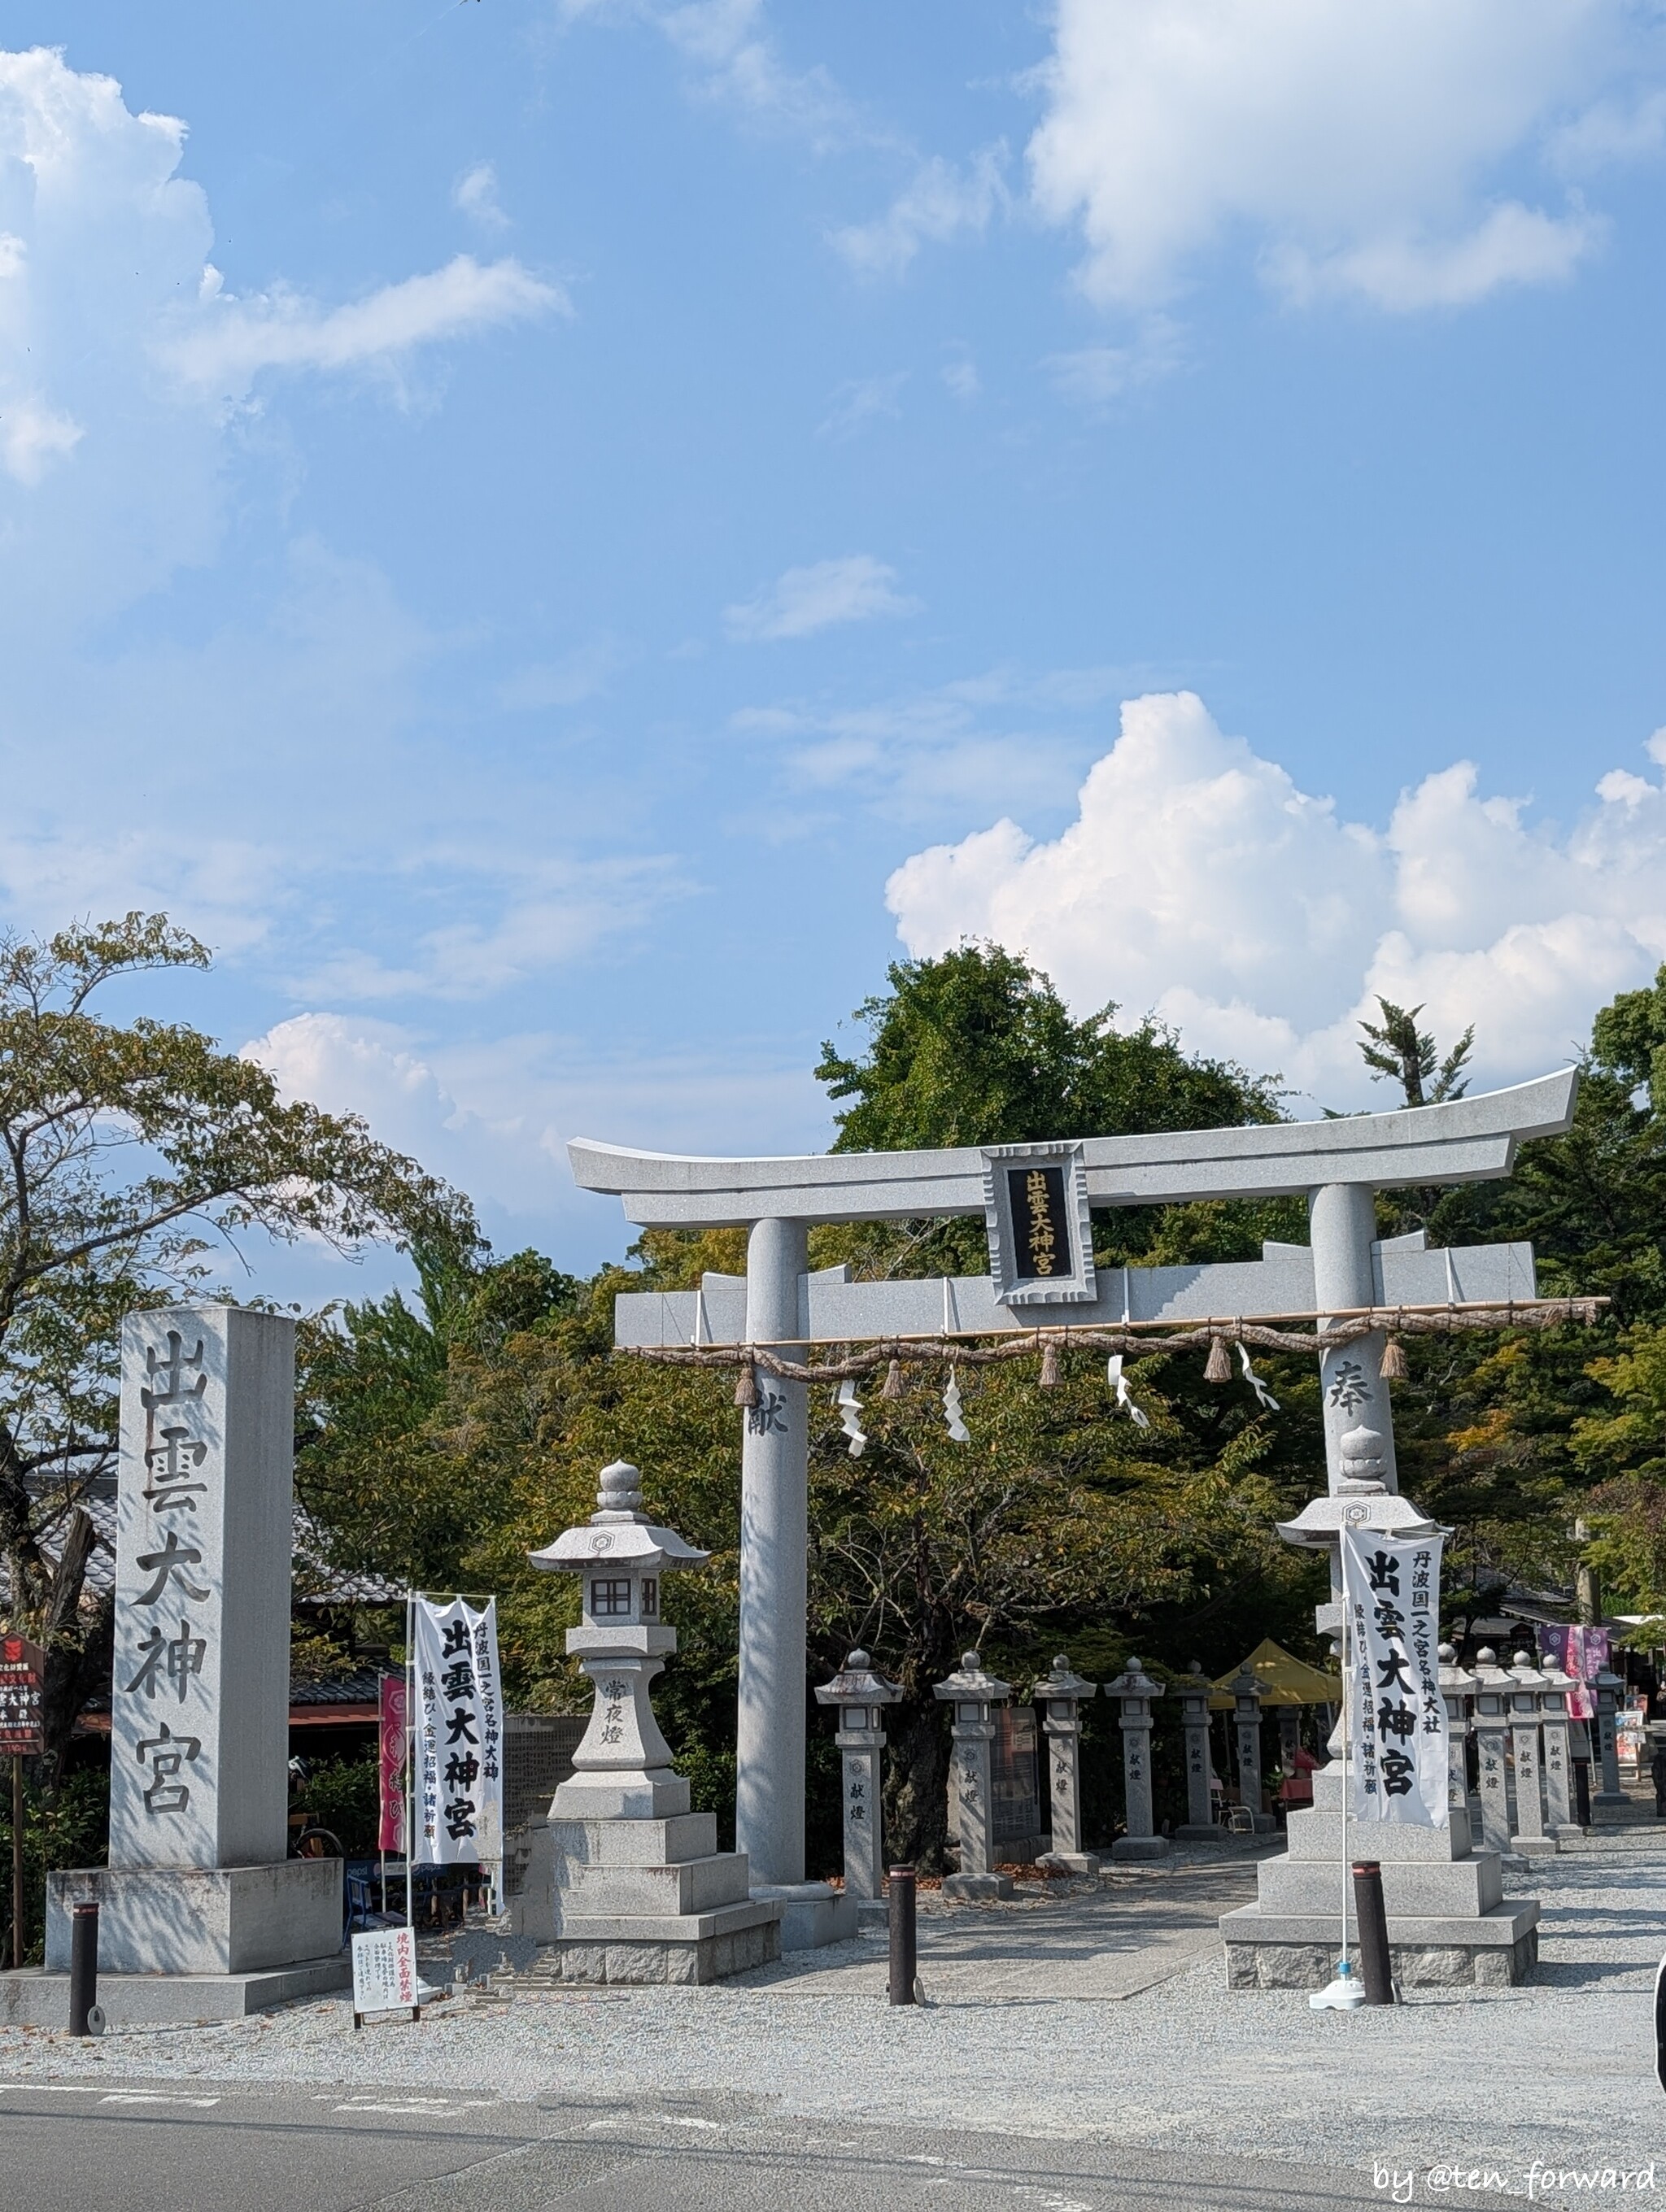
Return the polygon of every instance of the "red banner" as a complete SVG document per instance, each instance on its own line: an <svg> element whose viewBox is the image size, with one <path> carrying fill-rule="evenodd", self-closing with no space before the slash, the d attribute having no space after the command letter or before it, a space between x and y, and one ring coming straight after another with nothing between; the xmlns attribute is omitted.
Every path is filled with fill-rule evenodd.
<svg viewBox="0 0 1666 2212"><path fill-rule="evenodd" d="M408 1717L407 1681L404 1674L387 1674L380 1678L379 1693L380 1812L379 1850L403 1853L406 1846L406 1769Z"/></svg>
<svg viewBox="0 0 1666 2212"><path fill-rule="evenodd" d="M9 1634L0 1638L0 1755L38 1756L42 1749L41 1692L46 1656L42 1649L22 1637Z"/></svg>

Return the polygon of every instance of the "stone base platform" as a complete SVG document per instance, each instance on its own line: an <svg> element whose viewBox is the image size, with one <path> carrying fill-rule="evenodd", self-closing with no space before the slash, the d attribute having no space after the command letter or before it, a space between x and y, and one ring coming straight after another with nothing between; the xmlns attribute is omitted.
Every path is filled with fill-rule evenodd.
<svg viewBox="0 0 1666 2212"><path fill-rule="evenodd" d="M1049 1850L1036 1860L1037 1869L1047 1879L1061 1879L1073 1876L1097 1879L1101 1873L1102 1859L1099 1854L1082 1852L1063 1852Z"/></svg>
<svg viewBox="0 0 1666 2212"><path fill-rule="evenodd" d="M780 1911L771 1902L727 1905L710 1912L664 1917L563 1915L562 1936L541 1955L543 1962L563 1981L599 1984L704 1985L779 1960L781 1951Z"/></svg>
<svg viewBox="0 0 1666 2212"><path fill-rule="evenodd" d="M1009 1900L1014 1895L1012 1877L1004 1874L954 1874L945 1878L942 1887L944 1896L952 1899L976 1901L994 1899Z"/></svg>
<svg viewBox="0 0 1666 2212"><path fill-rule="evenodd" d="M72 1905L94 1901L100 1909L99 1956L100 1977L240 1977L331 1957L341 1949L344 1922L342 1862L332 1859L290 1859L268 1864L222 1868L102 1868L52 1872L47 1875L45 1961L47 1973L67 1973L70 1956Z"/></svg>
<svg viewBox="0 0 1666 2212"><path fill-rule="evenodd" d="M1169 1838L1158 1835L1139 1837L1125 1835L1112 1843L1110 1856L1116 1862L1140 1862L1164 1859L1170 1855L1171 1846Z"/></svg>
<svg viewBox="0 0 1666 2212"><path fill-rule="evenodd" d="M1402 1986L1511 1986L1527 1980L1537 1961L1539 1904L1529 1899L1474 1916L1390 1916L1388 1923L1392 1974ZM1335 1977L1340 1937L1339 1915L1268 1914L1250 1905L1222 1917L1219 1925L1225 1945L1227 1986L1235 1990L1323 1987Z"/></svg>
<svg viewBox="0 0 1666 2212"><path fill-rule="evenodd" d="M218 1975L99 1974L97 2000L111 2028L162 2024L186 2025L237 2019L282 2004L325 1995L351 1984L350 1959L339 1954L260 1972ZM66 2030L69 2025L69 1978L67 1972L28 1969L0 1974L0 2024Z"/></svg>
<svg viewBox="0 0 1666 2212"><path fill-rule="evenodd" d="M781 1909L780 1952L786 1953L815 1948L853 1939L858 1930L857 1901L823 1882L807 1881L797 1884L755 1886L749 1891L752 1900L775 1902Z"/></svg>

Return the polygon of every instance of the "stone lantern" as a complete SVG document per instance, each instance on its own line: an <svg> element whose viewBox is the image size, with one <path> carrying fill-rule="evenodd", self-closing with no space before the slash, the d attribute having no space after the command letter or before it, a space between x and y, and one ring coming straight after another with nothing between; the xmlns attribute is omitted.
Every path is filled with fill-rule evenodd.
<svg viewBox="0 0 1666 2212"><path fill-rule="evenodd" d="M1198 1660L1192 1660L1185 1674L1174 1686L1178 1698L1184 1741L1188 1798L1188 1820L1177 1833L1182 1840L1213 1840L1219 1832L1213 1816L1210 1749L1210 1698L1212 1687Z"/></svg>
<svg viewBox="0 0 1666 2212"><path fill-rule="evenodd" d="M1516 1781L1517 1831L1511 1840L1514 1850L1524 1856L1553 1855L1557 1848L1554 1838L1545 1834L1540 1774L1540 1693L1546 1681L1525 1650L1517 1652L1508 1674L1511 1686L1507 1693Z"/></svg>
<svg viewBox="0 0 1666 2212"><path fill-rule="evenodd" d="M1584 1832L1575 1819L1569 1694L1578 1688L1575 1679L1553 1664L1541 1668L1544 1686L1540 1693L1547 1828L1559 1846L1584 1840Z"/></svg>
<svg viewBox="0 0 1666 2212"><path fill-rule="evenodd" d="M1009 1899L1013 1893L1011 1878L994 1870L993 1823L993 1748L996 1729L992 1709L1010 1698L1012 1686L984 1672L976 1650L963 1654L961 1668L934 1686L934 1696L953 1705L953 1735L961 1867L943 1883L945 1896L964 1899Z"/></svg>
<svg viewBox="0 0 1666 2212"><path fill-rule="evenodd" d="M650 1705L649 1686L677 1646L677 1634L660 1619L663 1574L702 1565L708 1555L648 1518L636 1468L620 1461L602 1470L597 1513L529 1557L537 1566L580 1576L581 1626L567 1632L566 1648L594 1686L594 1707L569 1778L556 1789L544 1829L536 1833L526 1887L515 1911L515 1931L554 1942L562 1978L593 1981L706 1983L779 1957L781 1905L750 1896L746 1855L717 1852L714 1815L690 1812L690 1783L677 1773Z"/></svg>
<svg viewBox="0 0 1666 2212"><path fill-rule="evenodd" d="M1276 1819L1262 1810L1261 1713L1262 1683L1247 1662L1225 1686L1234 1698L1238 1774L1242 1802L1251 1814L1255 1832L1271 1832L1276 1829Z"/></svg>
<svg viewBox="0 0 1666 2212"><path fill-rule="evenodd" d="M1511 1717L1508 1701L1511 1687L1511 1674L1498 1667L1494 1650L1485 1647L1478 1652L1474 1674L1474 1727L1477 1739L1482 1838L1485 1848L1504 1853L1511 1850L1506 1738Z"/></svg>
<svg viewBox="0 0 1666 2212"><path fill-rule="evenodd" d="M1153 1722L1152 1701L1164 1693L1164 1686L1145 1674L1137 1657L1129 1658L1122 1674L1104 1686L1105 1694L1120 1701L1124 1750L1126 1833L1113 1843L1111 1855L1115 1860L1145 1860L1167 1856L1170 1847L1167 1838L1155 1834L1152 1789L1151 1738Z"/></svg>
<svg viewBox="0 0 1666 2212"><path fill-rule="evenodd" d="M1055 1656L1049 1674L1036 1683L1030 1695L1043 1708L1042 1728L1048 1746L1051 1847L1041 1863L1048 1872L1097 1875L1100 1860L1084 1850L1079 1796L1081 1725L1079 1703L1097 1694L1097 1685L1073 1673L1065 1654Z"/></svg>
<svg viewBox="0 0 1666 2212"><path fill-rule="evenodd" d="M1470 1724L1468 1709L1475 1678L1457 1664L1455 1646L1443 1643L1438 1649L1439 1665L1438 1680L1448 1717L1448 1814L1462 1810L1468 1820L1468 1796L1466 1749Z"/></svg>
<svg viewBox="0 0 1666 2212"><path fill-rule="evenodd" d="M854 1900L858 1929L866 1923L883 1928L886 1922L881 1790L881 1754L887 1741L880 1726L884 1708L900 1700L901 1687L873 1673L868 1653L857 1649L850 1653L839 1674L815 1691L818 1702L838 1708L839 1726L835 1741L842 1755L843 1848L846 1899Z"/></svg>
<svg viewBox="0 0 1666 2212"><path fill-rule="evenodd" d="M1623 1680L1605 1665L1591 1686L1596 1710L1596 1719L1602 1784L1595 1802L1606 1804L1621 1804L1626 1802L1620 1783L1616 1729L1619 1697L1624 1687Z"/></svg>

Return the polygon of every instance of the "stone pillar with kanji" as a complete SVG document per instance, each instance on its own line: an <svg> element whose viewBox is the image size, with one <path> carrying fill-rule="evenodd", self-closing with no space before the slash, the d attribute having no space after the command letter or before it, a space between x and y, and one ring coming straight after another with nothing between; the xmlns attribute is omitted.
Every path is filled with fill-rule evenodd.
<svg viewBox="0 0 1666 2212"><path fill-rule="evenodd" d="M816 1689L817 1701L838 1710L839 1725L835 1741L842 1754L844 1896L855 1901L859 1932L866 1925L883 1927L886 1923L882 1806L882 1756L887 1740L879 1724L885 1707L900 1699L901 1687L876 1674L866 1651L855 1650L830 1682Z"/></svg>
<svg viewBox="0 0 1666 2212"><path fill-rule="evenodd" d="M1575 1817L1569 1695L1578 1688L1576 1680L1553 1663L1541 1668L1544 1686L1540 1693L1547 1832L1560 1845L1581 1842L1585 1833Z"/></svg>
<svg viewBox="0 0 1666 2212"><path fill-rule="evenodd" d="M1155 1833L1152 1784L1151 1736L1153 1723L1152 1701L1164 1694L1164 1686L1146 1674L1135 1657L1129 1658L1122 1674L1104 1686L1105 1695L1120 1700L1124 1752L1125 1833L1112 1844L1111 1856L1119 1861L1165 1857L1170 1848L1168 1838Z"/></svg>
<svg viewBox="0 0 1666 2212"><path fill-rule="evenodd" d="M48 1978L68 1968L73 1905L100 1904L100 1966L104 1977L204 1977L200 2011L236 2014L340 1982L341 1862L287 1857L289 1674L293 1545L294 1322L265 1310L215 1304L133 1312L123 1324L114 1583L108 1867L49 1876L46 1961ZM143 1995L114 1986L110 2002L124 2008Z"/></svg>
<svg viewBox="0 0 1666 2212"><path fill-rule="evenodd" d="M1250 1812L1255 1832L1271 1833L1276 1827L1275 1818L1262 1810L1262 1787L1261 1747L1261 1680L1247 1662L1225 1686L1233 1697L1237 1759L1241 1803Z"/></svg>
<svg viewBox="0 0 1666 2212"><path fill-rule="evenodd" d="M1186 1675L1173 1686L1178 1697L1183 1739L1188 1797L1188 1820L1177 1832L1180 1840L1213 1840L1220 1832L1213 1817L1213 1773L1209 1743L1211 1684L1204 1674L1201 1662L1192 1661Z"/></svg>
<svg viewBox="0 0 1666 2212"><path fill-rule="evenodd" d="M1558 1847L1554 1837L1546 1835L1541 1785L1540 1694L1545 1681L1526 1651L1517 1651L1509 1674L1512 1688L1507 1692L1516 1789L1516 1831L1511 1841L1514 1850L1523 1856L1554 1855Z"/></svg>
<svg viewBox="0 0 1666 2212"><path fill-rule="evenodd" d="M1482 1838L1487 1849L1502 1853L1511 1849L1508 1797L1507 1737L1510 1720L1509 1700L1511 1686L1509 1673L1497 1666L1494 1650L1485 1647L1478 1652L1474 1671L1474 1723L1477 1743Z"/></svg>
<svg viewBox="0 0 1666 2212"><path fill-rule="evenodd" d="M945 1880L944 1895L952 1898L982 1899L1012 1897L1012 1878L995 1870L994 1826L994 1708L1011 1698L1011 1685L984 1672L976 1651L964 1653L960 1669L933 1686L935 1697L952 1705L954 1718L952 1730L960 1857L959 1870Z"/></svg>
<svg viewBox="0 0 1666 2212"><path fill-rule="evenodd" d="M1468 1808L1466 1749L1469 1728L1468 1708L1475 1678L1457 1664L1455 1646L1444 1643L1437 1649L1440 1663L1438 1680L1448 1719L1448 1810Z"/></svg>
<svg viewBox="0 0 1666 2212"><path fill-rule="evenodd" d="M1065 1654L1055 1656L1049 1674L1036 1683L1031 1695L1042 1710L1042 1729L1046 1747L1050 1814L1051 1847L1039 1862L1047 1874L1097 1875L1100 1863L1097 1855L1085 1851L1080 1799L1080 1703L1097 1694L1097 1685L1073 1673Z"/></svg>
<svg viewBox="0 0 1666 2212"><path fill-rule="evenodd" d="M1602 1784L1594 1802L1608 1805L1620 1805L1627 1802L1620 1785L1618 1760L1617 1723L1620 1695L1625 1686L1622 1680L1605 1666L1591 1685L1596 1705L1596 1725Z"/></svg>

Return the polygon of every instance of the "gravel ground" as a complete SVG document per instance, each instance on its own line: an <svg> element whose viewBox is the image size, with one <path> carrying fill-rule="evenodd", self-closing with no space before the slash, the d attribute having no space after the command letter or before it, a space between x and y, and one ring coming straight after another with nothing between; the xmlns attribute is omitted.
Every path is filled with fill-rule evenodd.
<svg viewBox="0 0 1666 2212"><path fill-rule="evenodd" d="M1127 2002L958 2002L897 2013L870 1995L829 1995L824 1980L797 1995L791 1978L703 1990L554 1990L432 2009L421 2027L382 2022L356 2036L344 2002L317 2002L226 2027L118 2033L93 2045L39 2030L0 2030L3 2077L145 2076L444 2088L521 2099L551 2094L607 2101L703 2100L733 2117L869 2115L875 2119L1293 2159L1366 2171L1376 2160L1420 2171L1492 2165L1518 2181L1536 2158L1554 2166L1662 2162L1657 2192L1666 2194L1666 2106L1654 2076L1651 1991L1666 1938L1666 1838L1626 1845L1540 1863L1510 1886L1543 1899L1542 1961L1535 1982L1517 1990L1419 1992L1398 2009L1315 2014L1303 1992L1227 1993L1219 1955Z"/></svg>

